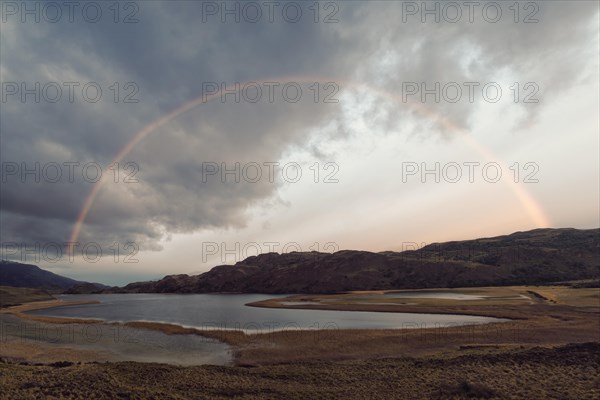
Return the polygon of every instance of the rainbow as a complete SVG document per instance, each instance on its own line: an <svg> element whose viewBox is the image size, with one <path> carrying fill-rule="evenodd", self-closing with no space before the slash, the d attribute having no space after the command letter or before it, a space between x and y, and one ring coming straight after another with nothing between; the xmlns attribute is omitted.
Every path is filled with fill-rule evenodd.
<svg viewBox="0 0 600 400"><path fill-rule="evenodd" d="M437 113L423 103L405 101L398 95L367 84L343 80L309 76L286 76L276 78L253 81L249 81L235 85L240 89L249 84L268 84L273 82L318 83L334 82L338 84L342 84L346 87L365 88L379 96L408 107L426 117L435 119L438 124L466 143L470 147L486 159L498 163L503 170L508 170L507 166L495 157L493 153L478 142L467 132L444 116ZM233 93L235 89L223 88L216 92L208 95L204 94L184 104L155 120L136 133L133 137L118 153L109 164L120 163L145 137L184 113L191 110L220 96L224 93ZM509 179L502 178L503 182L509 187L533 222L538 227L550 227L550 221L543 209L529 193L521 186ZM93 187L84 202L70 235L69 245L70 251L77 241L86 218L90 211L96 198L109 179L103 176Z"/></svg>

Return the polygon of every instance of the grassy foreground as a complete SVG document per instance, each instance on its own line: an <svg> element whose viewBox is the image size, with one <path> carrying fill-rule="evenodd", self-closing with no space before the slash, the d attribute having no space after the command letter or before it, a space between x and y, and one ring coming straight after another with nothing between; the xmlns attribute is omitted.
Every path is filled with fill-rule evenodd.
<svg viewBox="0 0 600 400"><path fill-rule="evenodd" d="M336 398L353 399L382 398L417 399L509 398L530 399L554 398L567 399L597 399L600 395L600 343L587 343L550 349L540 348L502 352L494 354L474 354L449 358L423 357L337 362L318 362L270 365L252 368L207 366L181 367L158 364L124 363L82 364L59 363L41 366L0 363L0 399L61 398L82 399L122 398L127 399L160 399L253 398L276 399Z"/></svg>

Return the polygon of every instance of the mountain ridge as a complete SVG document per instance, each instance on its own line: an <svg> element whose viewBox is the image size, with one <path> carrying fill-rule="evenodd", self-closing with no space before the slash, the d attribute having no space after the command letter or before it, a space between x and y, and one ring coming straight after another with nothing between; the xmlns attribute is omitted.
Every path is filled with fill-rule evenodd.
<svg viewBox="0 0 600 400"><path fill-rule="evenodd" d="M596 279L600 277L600 229L542 228L493 237L430 244L420 249L400 252L388 251L376 253L357 250L342 250L335 253L320 253L316 252L266 253L249 257L232 265L219 265L206 272L196 275L179 274L166 276L156 281L131 283L117 290L109 288L106 292L137 293L208 293L225 292L278 294L283 293L331 293L355 290L378 290L453 287L495 286L537 284L580 279Z"/></svg>
<svg viewBox="0 0 600 400"><path fill-rule="evenodd" d="M30 288L45 289L56 292L61 292L80 285L93 285L98 291L109 287L98 283L91 283L77 280L60 275L54 273L43 269L35 265L22 263L6 260L0 260L0 285L9 287Z"/></svg>

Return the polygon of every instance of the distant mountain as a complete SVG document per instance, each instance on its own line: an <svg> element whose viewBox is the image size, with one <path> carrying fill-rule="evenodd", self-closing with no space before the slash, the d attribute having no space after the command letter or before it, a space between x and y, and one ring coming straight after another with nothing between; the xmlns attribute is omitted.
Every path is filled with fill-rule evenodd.
<svg viewBox="0 0 600 400"><path fill-rule="evenodd" d="M297 252L283 254L271 253L250 257L233 265L216 266L207 272L199 275L169 275L158 281L132 283L117 291L124 292L189 293L232 292L257 293L328 293L355 290L377 290L411 288L428 288L541 284L561 281L600 278L600 229L581 230L573 229L537 229L531 231L490 238L432 244L415 251L374 253L365 251L344 250L335 253Z"/></svg>
<svg viewBox="0 0 600 400"><path fill-rule="evenodd" d="M63 292L65 294L91 294L100 293L104 290L110 290L111 288L107 286L96 283L81 282L73 286L72 286Z"/></svg>
<svg viewBox="0 0 600 400"><path fill-rule="evenodd" d="M86 282L79 281L59 275L53 273L42 269L34 265L2 260L0 263L0 285L3 286L44 289L56 292L60 292L82 284L94 285L99 290L108 288L108 286L96 283L90 284Z"/></svg>

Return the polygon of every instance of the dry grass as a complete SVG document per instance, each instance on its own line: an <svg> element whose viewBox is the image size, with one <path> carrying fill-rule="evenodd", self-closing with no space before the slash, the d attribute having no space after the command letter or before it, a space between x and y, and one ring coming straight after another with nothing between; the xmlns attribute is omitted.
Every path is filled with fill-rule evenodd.
<svg viewBox="0 0 600 400"><path fill-rule="evenodd" d="M446 308L456 311L461 314L469 313L473 315L489 315L479 313L480 310L486 310L490 306L496 306L509 307L533 304L557 304L581 307L600 307L600 291L596 288L578 288L563 286L514 286L512 287L493 287L438 289L408 290L400 291L405 295L414 292L437 292L441 291L449 293L488 296L486 300L461 300L409 297L395 298L383 295L394 291L363 291L332 295L310 295L292 296L285 298L270 299L249 304L250 306L284 308L302 308L375 311L386 312L427 312L444 313ZM308 304L292 306L281 304L287 302L307 302ZM417 311L426 309L431 306L431 311ZM312 302L320 303L319 305L309 304ZM530 298L518 298L523 295Z"/></svg>
<svg viewBox="0 0 600 400"><path fill-rule="evenodd" d="M565 399L597 399L600 394L600 344L584 344L552 349L541 348L508 351L497 354L473 354L450 358L405 358L362 361L297 363L266 366L254 368L205 366L193 367L178 367L158 364L114 363L72 365L65 363L43 366L0 364L0 399L60 398L79 399L122 398L127 399L222 399L226 398L261 399L326 399L333 398L356 399L380 398L417 399L463 399L467 398L524 399L558 398Z"/></svg>

